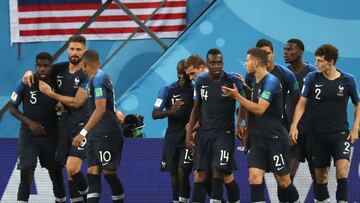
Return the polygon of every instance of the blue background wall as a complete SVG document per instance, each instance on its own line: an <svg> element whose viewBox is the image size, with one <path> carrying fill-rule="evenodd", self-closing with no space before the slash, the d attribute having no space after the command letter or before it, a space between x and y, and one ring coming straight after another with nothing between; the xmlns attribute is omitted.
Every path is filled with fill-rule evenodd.
<svg viewBox="0 0 360 203"><path fill-rule="evenodd" d="M283 46L289 38L298 38L303 40L306 49L303 57L306 62L314 63L314 52L321 44L330 43L338 47L341 56L336 66L341 70L349 72L356 76L359 84L360 73L357 69L360 65L360 53L358 49L360 42L358 38L360 34L360 14L356 8L360 8L360 1L353 1L339 2L322 0L318 1L284 1L276 0L272 1L262 0L241 1L237 0L218 1L165 53L139 81L134 84L118 102L126 112L139 112L145 116L145 131L149 137L164 135L166 120L154 122L151 118L151 111L159 89L165 84L176 80L176 73L175 69L177 61L194 53L200 54L204 58L208 49L216 47L223 50L226 71L246 73L243 64L247 49L255 46L258 39L266 38L272 41L275 49L275 62L283 65ZM353 113L349 113L351 122Z"/></svg>

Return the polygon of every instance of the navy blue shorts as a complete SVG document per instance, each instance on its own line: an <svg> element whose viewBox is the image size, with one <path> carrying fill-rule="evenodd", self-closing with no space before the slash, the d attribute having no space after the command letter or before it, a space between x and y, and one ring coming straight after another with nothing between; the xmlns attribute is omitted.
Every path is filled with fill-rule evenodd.
<svg viewBox="0 0 360 203"><path fill-rule="evenodd" d="M102 169L112 170L116 170L120 164L122 149L124 141L124 138L116 135L116 137L108 135L101 135L103 136L90 137L88 141L87 152L88 167L94 166L98 166Z"/></svg>
<svg viewBox="0 0 360 203"><path fill-rule="evenodd" d="M250 149L248 153L248 168L256 168L261 169L267 172L270 171L275 174L280 175L284 175L289 173L289 144L288 140L283 140L272 138L261 137L256 135L254 137L252 134L251 140Z"/></svg>
<svg viewBox="0 0 360 203"><path fill-rule="evenodd" d="M36 168L38 157L40 162L41 166L47 168L53 165L55 162L56 138L55 140L53 135L52 138L48 135L38 135L43 137L37 137L29 132L29 130L25 130L21 129L20 131L18 145L18 163L17 168L21 170L26 170L30 169L34 170ZM43 136L49 136L47 138Z"/></svg>
<svg viewBox="0 0 360 203"><path fill-rule="evenodd" d="M196 148L196 167L195 165L196 170L204 171L208 171L215 168L224 170L225 172L230 173L237 168L234 156L235 138L234 131L224 131L215 136L209 136L202 132L199 135L197 139L199 139Z"/></svg>
<svg viewBox="0 0 360 203"><path fill-rule="evenodd" d="M186 148L182 147L180 148L169 145L169 146L165 143L164 145L161 162L161 171L168 171L172 174L173 174L177 173L179 168L192 168L193 160L193 152Z"/></svg>

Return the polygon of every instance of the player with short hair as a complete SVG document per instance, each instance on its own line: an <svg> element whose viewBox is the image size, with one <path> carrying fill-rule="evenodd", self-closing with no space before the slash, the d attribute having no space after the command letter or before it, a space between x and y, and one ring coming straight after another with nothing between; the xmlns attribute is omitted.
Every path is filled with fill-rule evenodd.
<svg viewBox="0 0 360 203"><path fill-rule="evenodd" d="M309 73L306 77L303 88L301 97L295 111L289 135L295 143L298 139L298 124L305 110L307 101L310 99L312 103L312 113L313 121L312 125L313 133L313 152L316 182L314 186L314 197L316 202L329 202L329 194L327 186L329 178L329 169L331 162L331 157L333 158L336 169L337 187L336 196L337 202L347 202L348 198L348 177L350 153L350 147L358 138L358 132L360 120L360 111L359 98L356 81L354 76L339 70L335 65L338 58L338 49L332 45L328 44L324 44L317 49L315 53L316 64L318 71ZM347 105L350 97L355 108L354 123L350 132L347 114Z"/></svg>
<svg viewBox="0 0 360 203"><path fill-rule="evenodd" d="M211 172L211 193L210 197L212 202L221 202L223 198L223 189L224 177L226 173L230 174L234 168L234 158L235 130L234 117L236 101L221 92L221 86L229 86L235 83L239 86L239 92L243 92L240 82L234 75L223 71L223 55L219 49L210 49L207 54L207 66L210 71L197 76L195 80L195 99L189 122L189 126L187 130L186 141L188 147L193 147L193 141L192 132L196 122L200 121L200 127L198 132L196 149L197 153L196 158L196 170L200 171L201 182L205 188L208 184L207 178Z"/></svg>
<svg viewBox="0 0 360 203"><path fill-rule="evenodd" d="M59 138L56 159L65 164L68 176L68 184L71 202L81 202L85 201L88 188L88 183L81 171L81 165L86 156L85 147L75 147L71 145L72 140L80 131L89 118L89 114L88 105L84 103L87 101L87 92L86 87L88 80L86 76L81 69L81 60L86 48L86 37L79 35L74 35L69 38L68 51L68 57L69 61L60 63L54 64L53 71L51 75L57 86L57 91L53 91L45 82L40 82L39 87L42 92L48 96L59 101L64 106L65 110L62 117L59 121ZM31 85L32 76L32 72L27 72L24 77L25 84Z"/></svg>
<svg viewBox="0 0 360 203"><path fill-rule="evenodd" d="M38 85L40 80L48 81L54 89L56 84L52 84L49 76L52 70L52 56L46 52L42 52L36 55L36 64L35 62L36 71L34 79L34 84L32 87L26 86L20 80L16 85L16 90L12 93L9 107L10 113L16 118L21 121L21 126L19 135L18 150L18 168L20 171L20 182L17 197L17 202L27 202L29 198L31 185L38 158L42 167L44 167L49 171L49 175L53 185L53 190L55 197L55 202L66 202L66 197L61 166L58 162L54 161L57 138L57 116L55 108L57 101L50 98L40 92ZM23 112L18 111L18 107L22 102Z"/></svg>
<svg viewBox="0 0 360 203"><path fill-rule="evenodd" d="M186 133L185 128L190 116L191 110L193 103L193 95L194 89L189 77L185 72L185 59L181 59L177 65L177 76L178 80L161 88L154 106L152 113L153 119L157 119L168 118L168 126L166 131L163 151L162 168L169 171L171 175L173 196L173 202L187 203L189 201L190 191L189 175L190 175L192 169L193 153L187 148L185 148L185 135Z"/></svg>
<svg viewBox="0 0 360 203"><path fill-rule="evenodd" d="M280 202L299 202L299 196L297 191L291 180L289 172L288 145L288 139L286 127L283 118L284 113L282 104L283 100L281 84L277 78L268 72L266 67L268 55L265 51L259 48L252 48L247 51L246 62L245 66L248 74L252 74L255 76L250 83L252 90L251 100L249 100L238 92L237 86L234 83L233 88L222 86L223 92L239 101L242 107L254 115L252 122L253 128L248 159L249 175L249 180L251 192L251 202L265 202L263 178L266 171L270 171L274 174L278 184L278 198Z"/></svg>
<svg viewBox="0 0 360 203"><path fill-rule="evenodd" d="M307 106L300 122L299 121L298 129L300 130L298 142L295 145L290 147L290 173L292 180L294 179L296 172L298 168L299 162L305 162L305 158L308 163L308 166L313 182L315 182L313 162L311 151L311 113L310 101ZM299 85L299 89L302 89L306 75L311 72L316 70L315 66L307 62L303 62L302 57L304 50L304 45L302 41L298 39L289 39L284 47L284 57L285 63L289 64L287 67L293 72ZM287 95L286 108L287 113L290 124L294 113L296 105L291 95Z"/></svg>
<svg viewBox="0 0 360 203"><path fill-rule="evenodd" d="M99 56L97 52L93 50L88 50L83 54L82 66L82 70L89 78L88 90L89 92L89 103L91 115L88 121L80 132L76 136L73 140L72 145L78 147L84 143L86 137L88 137L88 147L87 151L89 191L87 197L87 202L92 203L99 202L101 193L100 172L104 173L104 177L111 188L112 194L112 199L113 203L120 203L124 202L124 190L121 182L117 174L117 169L120 162L122 148L124 140L123 131L120 123L116 115L114 90L109 76L100 69L100 65Z"/></svg>

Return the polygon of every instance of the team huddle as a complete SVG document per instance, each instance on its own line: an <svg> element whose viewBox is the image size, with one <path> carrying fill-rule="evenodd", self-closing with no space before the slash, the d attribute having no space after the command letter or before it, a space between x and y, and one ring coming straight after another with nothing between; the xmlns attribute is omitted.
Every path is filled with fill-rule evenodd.
<svg viewBox="0 0 360 203"><path fill-rule="evenodd" d="M299 162L307 161L312 179L315 202L329 202L330 196L327 187L331 157L336 168L337 189L336 198L338 202L347 202L350 147L358 138L358 130L360 122L360 106L356 82L353 76L338 69L335 65L338 58L338 48L328 44L320 46L315 53L316 67L301 60L305 45L298 39L289 39L284 48L284 59L288 66L284 66L274 63L274 50L271 42L265 39L257 41L256 48L248 49L245 64L247 73L245 76L223 71L224 57L219 49L209 49L205 62L198 54L179 61L176 68L178 80L161 88L152 112L153 119L167 118L168 122L161 161L161 168L170 172L171 176L173 202L205 202L207 194L211 203L224 202L223 193L224 184L227 192L228 202L240 202L240 192L233 173L238 167L234 158L235 138L240 138L248 156L249 182L251 194L251 202L265 202L264 176L267 171L273 173L278 185L278 202L300 202L299 194L293 182ZM68 180L68 189L71 202L99 202L101 194L100 176L102 172L111 190L113 203L124 202L124 190L117 173L119 167L124 139L121 123L116 115L113 86L108 75L101 70L98 52L86 49L86 40L83 36L75 35L69 38L68 51L68 62L53 64L52 56L46 52L38 53L35 60L36 73L28 70L17 84L8 106L11 114L21 122L18 147L18 168L20 172L20 181L17 197L17 202L28 202L32 181L38 158L42 167L48 169L56 202L66 202L66 196L62 168L66 168ZM350 97L355 107L354 123L350 131L347 114L347 104ZM86 177L80 170L85 157L88 163ZM194 172L194 185L191 192L189 177ZM22 112L17 108L22 104Z"/></svg>
<svg viewBox="0 0 360 203"><path fill-rule="evenodd" d="M279 202L300 202L299 194L293 182L299 163L307 161L313 184L314 202L330 202L330 196L327 186L329 179L329 167L333 158L336 169L337 188L336 193L336 202L347 202L350 147L358 138L360 119L360 106L356 82L353 76L338 69L335 65L338 58L338 49L330 44L321 45L315 52L316 66L301 61L305 46L300 39L289 39L284 48L284 59L288 66L284 66L274 63L274 51L271 41L261 38L254 47L247 51L245 67L247 72L245 77L235 73L230 73L223 70L224 58L220 50L211 48L207 54L205 63L197 54L179 61L177 65L177 74L178 80L161 88L151 114L154 119L168 118L168 127L166 131L161 167L169 171L171 175L173 202L190 202L190 189L189 176L194 166L194 183L191 202L204 202L207 194L211 203L224 202L223 193L223 185L227 191L228 202L240 202L239 188L232 173L238 168L234 158L234 150L235 136L240 138L247 154L251 202L265 202L264 176L267 171L273 173L278 185L277 194ZM354 123L350 131L347 114L347 106L349 97L354 105ZM236 109L236 101L240 103L240 108ZM236 122L234 118L235 112L239 116Z"/></svg>

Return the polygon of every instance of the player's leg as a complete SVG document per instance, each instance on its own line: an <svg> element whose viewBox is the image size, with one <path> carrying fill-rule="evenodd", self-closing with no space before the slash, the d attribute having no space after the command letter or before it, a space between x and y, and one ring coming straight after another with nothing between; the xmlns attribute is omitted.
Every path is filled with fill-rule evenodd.
<svg viewBox="0 0 360 203"><path fill-rule="evenodd" d="M296 188L293 184L290 176L289 155L289 145L287 140L271 139L270 137L269 141L268 152L268 160L270 160L270 169L275 175L276 180L278 185L278 198L280 202L299 202L299 196L298 192Z"/></svg>
<svg viewBox="0 0 360 203"><path fill-rule="evenodd" d="M249 176L248 180L250 185L250 196L251 202L265 203L264 187L263 183L263 179L265 172L266 171L258 168L251 167L248 171L249 171ZM250 150L251 152L251 147Z"/></svg>
<svg viewBox="0 0 360 203"><path fill-rule="evenodd" d="M124 189L120 179L117 172L118 167L120 163L121 158L121 154L124 140L123 141L123 137L120 138L110 135L108 136L103 136L101 141L96 148L98 152L100 162L100 166L104 174L104 177L111 189L112 199L113 203L124 203Z"/></svg>
<svg viewBox="0 0 360 203"><path fill-rule="evenodd" d="M53 187L53 191L55 198L55 202L65 202L66 200L66 196L64 183L62 171L62 165L58 162L54 160L56 150L57 149L53 147L56 146L56 141L55 139L51 139L51 137L56 137L56 135L50 136L52 135L46 135L50 137L50 139L46 142L42 142L40 146L39 145L40 149L39 158L41 166L46 168L48 170L49 176L52 182Z"/></svg>
<svg viewBox="0 0 360 203"><path fill-rule="evenodd" d="M240 201L240 197L239 188L234 176L233 173L226 173L224 177L224 181L225 187L227 191L228 201L231 203L239 203Z"/></svg>
<svg viewBox="0 0 360 203"><path fill-rule="evenodd" d="M330 197L328 189L329 172L329 168L331 161L330 146L327 139L322 139L319 134L315 136L313 136L312 143L312 148L314 160L314 166L315 176L316 182L313 188L315 202L329 202Z"/></svg>
<svg viewBox="0 0 360 203"><path fill-rule="evenodd" d="M188 149L183 149L181 150L179 160L178 172L179 190L179 202L189 202L190 198L190 187L189 176L192 170L193 158L193 153Z"/></svg>
<svg viewBox="0 0 360 203"><path fill-rule="evenodd" d="M87 203L98 203L101 195L102 190L101 185L101 180L100 173L101 171L99 163L100 164L98 153L95 150L94 145L97 145L91 140L89 140L87 144L87 149L86 153L88 166L87 173L87 177L89 188L87 195Z"/></svg>
<svg viewBox="0 0 360 203"><path fill-rule="evenodd" d="M338 202L347 202L348 198L348 174L349 168L350 152L351 154L350 148L351 144L348 142L347 137L349 135L345 134L347 135L339 135L335 136L338 137L342 136L344 138L343 139L332 144L333 147L331 147L332 151L332 155L335 163L336 171L337 185L336 198Z"/></svg>
<svg viewBox="0 0 360 203"><path fill-rule="evenodd" d="M195 148L193 153L194 155L194 164L193 162L194 168L194 184L192 194L192 202L195 203L201 203L205 202L206 196L206 191L204 187L202 187L200 175L200 173L197 169L196 171L197 164L199 161L198 147L199 145L199 134L197 131L197 135L195 138Z"/></svg>
<svg viewBox="0 0 360 203"><path fill-rule="evenodd" d="M71 156L68 156L67 161L65 167L67 172L68 180L68 184L71 202L83 202L84 200L83 194L85 196L88 191L88 185L87 181L81 171L82 159L77 156L73 155L69 155ZM72 149L70 150L70 154L71 153L77 150L72 145Z"/></svg>
<svg viewBox="0 0 360 203"><path fill-rule="evenodd" d="M37 162L37 157L39 153L39 150L34 140L31 139L31 134L25 130L20 130L18 146L18 160L17 167L20 171L20 181L18 189L17 197L17 201L20 201L27 202L29 198L30 192L30 188Z"/></svg>

